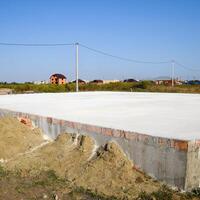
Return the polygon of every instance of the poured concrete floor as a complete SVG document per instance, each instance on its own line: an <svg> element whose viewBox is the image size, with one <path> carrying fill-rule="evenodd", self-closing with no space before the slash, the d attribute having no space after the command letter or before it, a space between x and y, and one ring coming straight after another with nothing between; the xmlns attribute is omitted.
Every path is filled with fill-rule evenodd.
<svg viewBox="0 0 200 200"><path fill-rule="evenodd" d="M156 136L189 140L200 139L200 95L196 94L180 94L156 93L103 92L83 92L79 93L60 93L36 94L4 95L0 96L0 108L45 116L72 121L112 128L126 130Z"/></svg>

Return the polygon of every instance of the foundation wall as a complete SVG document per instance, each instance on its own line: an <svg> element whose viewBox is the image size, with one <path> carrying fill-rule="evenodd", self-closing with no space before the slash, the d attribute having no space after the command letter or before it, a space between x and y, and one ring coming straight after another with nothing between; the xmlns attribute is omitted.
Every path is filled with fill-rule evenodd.
<svg viewBox="0 0 200 200"><path fill-rule="evenodd" d="M150 136L133 132L126 131L107 128L84 124L68 121L55 119L48 117L44 117L35 115L16 112L5 110L0 109L0 116L10 115L16 117L24 119L30 119L34 126L41 128L45 134L52 138L56 138L57 135L64 132L82 134L88 135L94 138L97 144L98 145L102 145L109 141L114 140L119 144L125 153L133 162L136 168L143 171L159 180L166 182L168 184L184 189L186 181L186 169L188 169L187 160L189 155L188 152L188 142L186 141L170 139L163 138ZM188 178L188 184L186 185L193 185L189 183L194 181Z"/></svg>
<svg viewBox="0 0 200 200"><path fill-rule="evenodd" d="M185 187L188 189L186 190L191 190L191 189L196 187L200 187L200 141L198 140L194 141L190 141L188 144L188 152L187 161L186 178L186 182Z"/></svg>

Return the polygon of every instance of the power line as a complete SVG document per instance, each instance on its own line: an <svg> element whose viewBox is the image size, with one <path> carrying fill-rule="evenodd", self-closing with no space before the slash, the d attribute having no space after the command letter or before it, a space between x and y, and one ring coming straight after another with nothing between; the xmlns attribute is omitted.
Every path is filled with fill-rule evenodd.
<svg viewBox="0 0 200 200"><path fill-rule="evenodd" d="M81 46L82 47L94 52L101 54L105 56L107 56L121 60L131 62L143 64L167 64L172 62L173 61L159 61L161 62L155 61L144 61L127 58L119 56L114 55L97 49L92 48L88 46L84 45L80 43L10 43L0 42L0 46L24 46L29 47L27 46L38 47L47 47L64 46L75 46L77 44ZM173 62L176 64L181 67L187 70L194 71L200 71L200 69L190 68L189 68L182 64L174 60Z"/></svg>
<svg viewBox="0 0 200 200"><path fill-rule="evenodd" d="M183 68L184 69L191 71L200 71L200 69L195 68L191 68L187 67L184 65L174 60L174 63Z"/></svg>
<svg viewBox="0 0 200 200"><path fill-rule="evenodd" d="M31 43L0 43L1 46L34 46L38 47L36 46L42 46L40 47L45 46L43 47L48 46L67 46L76 45L73 43L52 43L48 44L42 43L35 44Z"/></svg>
<svg viewBox="0 0 200 200"><path fill-rule="evenodd" d="M87 49L100 54L114 58L125 61L137 63L146 64L162 64L171 63L171 61L163 61L159 62L149 61L144 61L132 59L118 56L107 53L103 51L92 48L82 44L79 44L80 46Z"/></svg>

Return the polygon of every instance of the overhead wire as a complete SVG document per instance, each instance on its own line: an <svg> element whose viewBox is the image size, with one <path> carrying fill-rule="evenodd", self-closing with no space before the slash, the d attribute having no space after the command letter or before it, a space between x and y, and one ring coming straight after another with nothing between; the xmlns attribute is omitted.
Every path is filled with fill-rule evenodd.
<svg viewBox="0 0 200 200"><path fill-rule="evenodd" d="M81 43L12 43L0 42L0 46L24 46L29 47L27 46L34 47L47 47L64 46L71 46L78 45L84 48L99 54L121 60L131 62L142 64L166 64L174 62L176 64L180 67L181 67L187 70L194 71L200 71L200 69L194 68L190 68L186 66L175 60L171 61L150 61L138 60L114 55L98 49L90 47Z"/></svg>
<svg viewBox="0 0 200 200"><path fill-rule="evenodd" d="M172 62L170 61L163 61L159 62L153 61L144 61L132 59L119 56L114 55L100 50L89 47L80 43L79 44L80 46L94 52L107 56L121 60L131 62L145 64L164 64Z"/></svg>
<svg viewBox="0 0 200 200"><path fill-rule="evenodd" d="M178 65L180 67L187 70L192 71L200 71L200 69L196 68L191 68L187 67L179 62L178 62L175 60L174 59L174 63Z"/></svg>
<svg viewBox="0 0 200 200"><path fill-rule="evenodd" d="M67 46L74 45L74 43L48 43L50 44L46 43L47 44L43 43L35 43L37 44L31 43L6 43L0 42L0 45L3 46L42 46L40 47L45 46L43 47L48 46Z"/></svg>

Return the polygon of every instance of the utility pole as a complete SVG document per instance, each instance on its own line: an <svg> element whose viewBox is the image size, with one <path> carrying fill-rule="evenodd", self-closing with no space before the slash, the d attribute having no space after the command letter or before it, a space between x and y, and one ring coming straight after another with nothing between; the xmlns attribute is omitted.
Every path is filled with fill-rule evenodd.
<svg viewBox="0 0 200 200"><path fill-rule="evenodd" d="M79 76L78 66L79 64L79 43L75 43L75 47L76 57L76 63L75 61L76 65L76 92L80 91L79 90L79 82L78 84Z"/></svg>
<svg viewBox="0 0 200 200"><path fill-rule="evenodd" d="M172 75L171 73L172 84L172 87L174 87L174 77L175 63L173 59L171 62L171 67L172 67L171 71Z"/></svg>

